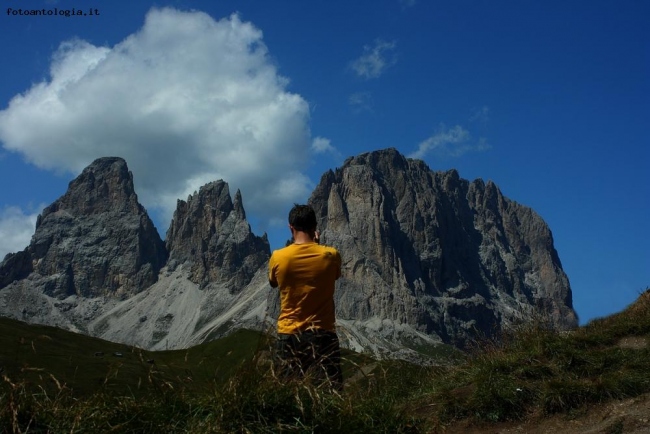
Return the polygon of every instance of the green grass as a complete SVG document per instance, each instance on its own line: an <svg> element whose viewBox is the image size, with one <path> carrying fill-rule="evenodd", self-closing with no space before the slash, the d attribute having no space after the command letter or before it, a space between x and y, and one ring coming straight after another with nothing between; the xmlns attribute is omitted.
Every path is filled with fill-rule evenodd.
<svg viewBox="0 0 650 434"><path fill-rule="evenodd" d="M225 383L241 363L252 358L263 339L260 333L247 330L240 330L226 338L185 350L151 352L47 326L29 325L6 318L0 318L0 365L3 374L15 381L46 388L57 387L56 381L64 385L77 397L95 393L99 388L106 392L127 393L135 395L148 394L154 386L160 388L160 384L191 389L208 381L215 381L220 384Z"/></svg>
<svg viewBox="0 0 650 434"><path fill-rule="evenodd" d="M397 408L401 399L411 393L403 386L417 380L415 371L423 368L405 363L391 362L366 374L361 371L362 367L376 364L373 359L363 354L342 350L344 376L357 378L342 395L306 381L286 383L278 381L273 372L269 357L270 337L256 332L241 330L227 337L185 350L151 352L46 326L30 325L0 317L0 364L3 380L0 384L0 432L224 432L341 432L416 432L417 421Z"/></svg>
<svg viewBox="0 0 650 434"><path fill-rule="evenodd" d="M0 387L0 432L211 432L220 433L243 432L374 432L396 433L417 432L417 421L397 408L401 399L411 393L403 386L419 377L412 372L423 368L396 361L367 375L360 374L343 395L307 381L285 383L277 381L268 356L269 337L243 329L228 337L186 350L150 352L44 326L33 326L6 319L0 319L3 343L2 352L3 381ZM360 367L374 362L370 357L343 350L344 375L349 378L360 372ZM114 357L112 352L121 352L123 357ZM99 351L104 353L103 357L94 356ZM391 375L394 369L400 376ZM391 393L377 393L380 389Z"/></svg>
<svg viewBox="0 0 650 434"><path fill-rule="evenodd" d="M445 344L411 344L405 343L405 345L418 353L430 358L441 363L444 363L448 361L459 361L463 359L463 352L451 345Z"/></svg>
<svg viewBox="0 0 650 434"><path fill-rule="evenodd" d="M306 380L298 382L280 382L275 376L268 356L269 337L243 329L234 335L186 350L149 352L43 326L31 326L0 318L0 363L3 379L0 389L0 432L91 432L252 433L290 432L307 433L409 433L434 432L459 421L491 422L524 419L530 416L579 411L587 405L650 393L650 291L644 292L634 304L621 313L600 319L569 333L558 333L540 319L514 328L497 339L481 342L465 355L449 351L448 365L425 367L398 361L377 361L363 354L344 352L345 391L340 394ZM112 352L122 352L123 358L112 356ZM93 355L99 351L105 352L103 358Z"/></svg>
<svg viewBox="0 0 650 434"><path fill-rule="evenodd" d="M558 333L542 321L524 324L505 334L498 340L482 343L469 355L464 363L448 368L431 378L429 389L421 398L433 403L438 409L433 416L441 423L470 418L479 421L520 420L532 414L549 414L574 410L585 405L636 396L650 391L650 350L647 343L631 347L619 344L622 338L637 337L641 343L650 341L650 291L646 291L636 302L623 312L603 319L596 320L570 333Z"/></svg>

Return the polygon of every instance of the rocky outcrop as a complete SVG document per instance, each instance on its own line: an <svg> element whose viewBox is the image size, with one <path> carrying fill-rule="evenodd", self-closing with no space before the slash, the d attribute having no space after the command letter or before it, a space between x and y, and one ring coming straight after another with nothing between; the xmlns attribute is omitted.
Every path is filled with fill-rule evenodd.
<svg viewBox="0 0 650 434"><path fill-rule="evenodd" d="M227 182L220 180L208 184L200 188L199 192L188 197L187 201L178 200L176 209L166 239L166 245L170 254L169 267L171 271L181 264L190 269L189 279L202 288L211 283L226 285L233 292L239 291L249 283L255 274L270 257L270 248L266 235L259 237L253 234L247 222L240 192L238 190L233 203Z"/></svg>
<svg viewBox="0 0 650 434"><path fill-rule="evenodd" d="M0 314L28 322L46 324L150 349L182 348L227 334L239 328L264 328L270 320L266 316L266 300L269 292L266 270L270 250L266 235L259 237L253 235L247 222L240 192L231 200L228 186L223 180L207 184L185 202L180 200L169 229L167 241L170 255L134 192L132 176L123 160L118 158L101 158L92 163L71 183L65 195L46 208L38 219L36 231L27 249L7 256L0 266Z"/></svg>
<svg viewBox="0 0 650 434"><path fill-rule="evenodd" d="M433 172L421 161L406 158L392 148L365 154L346 160L341 168L325 173L309 200L316 210L323 243L335 246L342 252L343 269L337 292L337 318L355 328L350 334L357 334L361 330L400 340L400 326L409 325L412 333L438 337L441 341L462 346L478 334L490 335L519 318L536 313L550 319L555 326L565 329L577 326L568 279L562 269L549 228L534 211L504 197L494 183L478 180L471 182L461 179L456 171Z"/></svg>
<svg viewBox="0 0 650 434"><path fill-rule="evenodd" d="M24 251L8 255L0 265L0 289L18 280L29 278L32 289L62 300L73 295L92 298L97 296L126 297L133 295L156 282L159 271L167 259L165 247L146 211L139 203L133 187L133 177L123 159L114 157L98 158L69 184L68 192L43 210L37 221L36 230L29 245Z"/></svg>
<svg viewBox="0 0 650 434"><path fill-rule="evenodd" d="M103 338L127 343L154 350L184 348L226 335L239 328L268 329L272 321L266 313L266 302L269 292L267 271L270 248L266 235L255 236L247 222L240 191L232 201L226 181L218 180L202 187L185 201L179 200L167 234L166 244L169 254L167 266L161 271L159 281L136 296L122 302L98 316L88 325L89 333Z"/></svg>
<svg viewBox="0 0 650 434"><path fill-rule="evenodd" d="M520 319L539 314L559 328L572 328L577 324L569 283L560 263L549 228L533 210L505 198L493 182L462 180L456 171L433 172L421 161L406 158L392 148L347 159L341 168L325 173L309 200L317 212L322 242L339 248L344 266L336 288L337 326L344 346L380 356L414 359L419 346L444 343L462 346L479 334L490 335ZM23 251L7 255L0 265L0 314L31 322L48 324L150 349L182 348L225 335L241 327L271 330L279 309L278 291L270 288L266 277L270 248L266 236L254 236L247 221L239 190L232 199L226 181L210 182L185 200L179 200L164 244L134 192L132 176L122 158L101 158L92 163L71 183L67 192L40 214L31 244Z"/></svg>

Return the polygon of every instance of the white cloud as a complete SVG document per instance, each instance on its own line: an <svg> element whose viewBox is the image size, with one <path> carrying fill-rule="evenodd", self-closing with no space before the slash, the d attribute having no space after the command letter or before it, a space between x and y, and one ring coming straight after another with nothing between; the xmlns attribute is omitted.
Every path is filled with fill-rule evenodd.
<svg viewBox="0 0 650 434"><path fill-rule="evenodd" d="M284 215L291 203L305 199L312 188L311 181L296 168L304 166L310 153L309 106L303 98L286 90L288 80L280 75L269 55L260 30L235 15L217 21L205 13L153 8L147 15L143 27L112 47L98 47L82 40L63 41L51 60L50 79L36 84L10 101L8 108L0 112L0 138L6 150L20 153L38 167L76 175L93 160L102 156L122 156L132 171L140 200L148 209L162 212L164 219L169 219L178 198L185 198L206 182L222 178L234 189L241 188L247 211L271 218Z"/></svg>
<svg viewBox="0 0 650 434"><path fill-rule="evenodd" d="M394 52L396 45L396 41L388 42L381 40L376 40L374 46L364 46L364 51L362 55L351 63L350 66L357 75L366 79L377 78L383 74L385 70L396 63L396 56Z"/></svg>
<svg viewBox="0 0 650 434"><path fill-rule="evenodd" d="M32 236L34 232L37 218L40 212L27 214L18 207L10 206L0 210L0 261L1 263L7 253L14 253L25 249L29 244Z"/></svg>
<svg viewBox="0 0 650 434"><path fill-rule="evenodd" d="M321 137L315 137L312 142L311 148L314 153L319 154L323 154L328 153L336 157L340 157L341 155L339 151L335 147L331 145L331 141L329 139Z"/></svg>
<svg viewBox="0 0 650 434"><path fill-rule="evenodd" d="M440 156L457 157L471 151L483 151L491 148L484 138L479 139L477 143L473 143L471 135L468 131L458 125L448 129L445 125L441 124L437 132L433 135L420 143L417 150L409 155L410 158L422 159L427 154L433 152Z"/></svg>

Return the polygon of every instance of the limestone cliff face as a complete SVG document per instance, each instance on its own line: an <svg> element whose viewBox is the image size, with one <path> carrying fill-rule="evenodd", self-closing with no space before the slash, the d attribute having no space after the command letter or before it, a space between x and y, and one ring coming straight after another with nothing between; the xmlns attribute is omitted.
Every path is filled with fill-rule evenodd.
<svg viewBox="0 0 650 434"><path fill-rule="evenodd" d="M343 322L405 324L422 333L439 337L444 342L462 346L478 332L490 335L511 321L536 312L550 318L557 327L569 328L577 325L568 279L562 269L549 228L535 212L504 197L494 183L478 180L471 182L461 179L456 171L433 172L421 161L406 158L392 148L351 157L338 170L325 173L309 200L316 210L323 241L340 249L343 259L343 273L337 293L338 316Z"/></svg>
<svg viewBox="0 0 650 434"><path fill-rule="evenodd" d="M156 282L160 270L167 258L165 247L146 211L139 203L133 187L133 177L123 159L114 157L98 158L69 184L68 192L43 210L37 221L36 230L29 245L24 251L8 255L0 265L0 289L15 281L29 277L33 288L50 296L61 299L74 295L86 297L108 296L125 297L136 293Z"/></svg>
<svg viewBox="0 0 650 434"><path fill-rule="evenodd" d="M46 324L150 349L182 348L225 335L239 328L268 328L265 307L269 291L266 270L270 249L266 237L253 236L247 222L240 192L231 200L227 183L218 181L206 185L185 201L180 201L168 231L166 247L134 192L132 176L121 158L101 158L92 163L72 182L64 195L45 209L39 218L31 244L24 251L8 255L0 265L0 314L33 323Z"/></svg>
<svg viewBox="0 0 650 434"><path fill-rule="evenodd" d="M150 349L184 348L226 335L239 328L267 329L269 325L265 309L269 289L266 270L271 251L266 236L258 237L253 234L247 222L240 192L235 193L234 202L230 196L228 184L220 180L205 185L185 201L179 200L167 234L166 245L170 253L170 258L157 283L136 296L126 300L95 319L89 326L91 333L110 340L124 341Z"/></svg>
<svg viewBox="0 0 650 434"><path fill-rule="evenodd" d="M169 269L175 269L179 264L190 268L189 279L203 288L210 283L224 284L234 292L239 291L249 283L257 271L270 258L270 248L266 235L259 237L253 234L247 222L240 192L238 190L233 203L230 195L228 184L221 180L207 184L200 188L199 192L189 196L187 201L179 200L166 239L167 248L170 253Z"/></svg>
<svg viewBox="0 0 650 434"><path fill-rule="evenodd" d="M309 200L317 212L323 243L338 247L343 259L343 273L336 290L337 324L344 346L381 356L417 359L417 348L426 344L448 343L462 346L478 332L489 335L513 321L540 313L561 329L577 325L569 283L558 258L548 226L533 210L505 198L493 182L462 180L456 171L433 172L421 161L406 158L393 149L367 153L347 160L341 168L325 173ZM179 200L164 244L134 192L132 176L122 158L99 158L69 184L69 190L40 214L32 241L24 251L7 255L0 265L0 314L31 322L47 324L152 349L182 348L225 335L241 327L269 330L278 314L278 292L269 287L266 275L270 250L266 236L254 236L247 221L239 191L232 201L227 182L209 182L185 201Z"/></svg>

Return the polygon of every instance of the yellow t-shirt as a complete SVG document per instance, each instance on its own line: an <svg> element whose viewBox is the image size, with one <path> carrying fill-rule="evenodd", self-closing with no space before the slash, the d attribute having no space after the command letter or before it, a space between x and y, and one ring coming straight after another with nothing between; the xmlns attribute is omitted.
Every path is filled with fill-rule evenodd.
<svg viewBox="0 0 650 434"><path fill-rule="evenodd" d="M292 244L284 248L274 251L269 262L269 281L271 286L280 288L281 310L278 320L278 333L291 334L315 328L331 331L335 331L335 318L333 297L336 279L340 278L341 268L341 258L339 253L335 248L324 246L314 243Z"/></svg>

